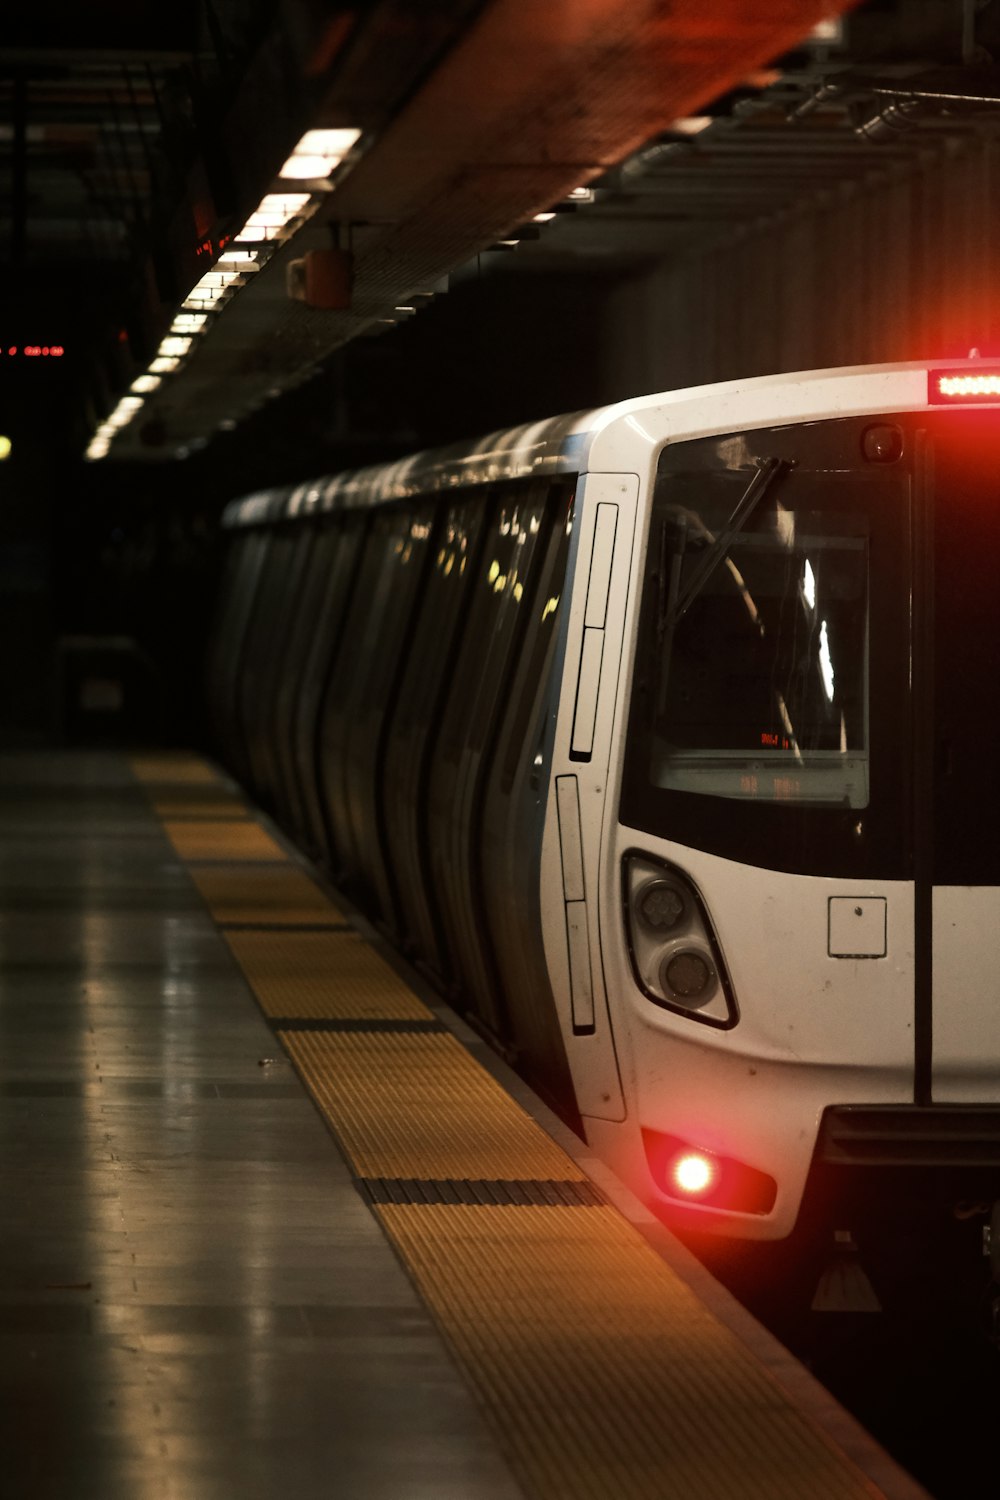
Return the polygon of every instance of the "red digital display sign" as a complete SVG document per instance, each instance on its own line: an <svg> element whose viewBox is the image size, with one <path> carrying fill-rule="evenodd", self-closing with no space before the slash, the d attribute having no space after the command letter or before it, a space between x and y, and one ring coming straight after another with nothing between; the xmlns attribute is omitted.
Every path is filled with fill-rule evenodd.
<svg viewBox="0 0 1000 1500"><path fill-rule="evenodd" d="M25 357L29 358L62 357L65 353L65 348L60 344L26 344L24 345L14 345L0 346L0 355L11 358Z"/></svg>

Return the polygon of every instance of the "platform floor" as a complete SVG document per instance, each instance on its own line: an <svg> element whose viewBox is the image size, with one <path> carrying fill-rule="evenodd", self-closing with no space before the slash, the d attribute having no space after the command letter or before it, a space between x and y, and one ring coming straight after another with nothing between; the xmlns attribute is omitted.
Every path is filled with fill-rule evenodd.
<svg viewBox="0 0 1000 1500"><path fill-rule="evenodd" d="M729 1497L910 1500L921 1493L753 1324L718 1295L604 1171L426 995L417 992L215 769L193 758L82 753L0 757L0 1174L7 1206L0 1229L0 1495L35 1500L561 1500L715 1500Z"/></svg>

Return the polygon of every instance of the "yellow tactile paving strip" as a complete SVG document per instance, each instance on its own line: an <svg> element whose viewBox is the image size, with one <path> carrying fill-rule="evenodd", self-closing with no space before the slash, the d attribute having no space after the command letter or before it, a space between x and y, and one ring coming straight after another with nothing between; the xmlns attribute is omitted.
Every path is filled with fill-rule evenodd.
<svg viewBox="0 0 1000 1500"><path fill-rule="evenodd" d="M180 858L185 861L196 860L236 861L243 860L285 860L288 856L278 843L257 823L250 821L198 821L188 822L163 819L163 827Z"/></svg>
<svg viewBox="0 0 1000 1500"><path fill-rule="evenodd" d="M268 1017L379 1021L384 1020L433 1021L433 1013L356 932L226 932L226 940Z"/></svg>
<svg viewBox="0 0 1000 1500"><path fill-rule="evenodd" d="M301 870L289 863L258 868L193 868L190 873L215 921L220 924L340 924L345 918L334 902Z"/></svg>
<svg viewBox="0 0 1000 1500"><path fill-rule="evenodd" d="M187 752L176 752L141 753L130 756L130 766L137 779L144 783L211 784L220 780L220 773L202 758Z"/></svg>
<svg viewBox="0 0 1000 1500"><path fill-rule="evenodd" d="M152 791L149 799L157 815L164 819L192 819L215 820L237 819L250 820L251 814L239 798L231 794L217 793L213 790L211 797L193 797L190 792Z"/></svg>
<svg viewBox="0 0 1000 1500"><path fill-rule="evenodd" d="M449 1033L278 1033L336 1135L359 1178L583 1180L583 1173Z"/></svg>
<svg viewBox="0 0 1000 1500"><path fill-rule="evenodd" d="M392 1205L375 1208L504 1441L512 1467L529 1495L552 1500L819 1500L859 1500L879 1493L795 1411L741 1343L715 1319L626 1221L610 1208Z"/></svg>
<svg viewBox="0 0 1000 1500"><path fill-rule="evenodd" d="M376 1201L373 1206L474 1388L528 1500L838 1500L869 1500L882 1494L796 1407L738 1339L714 1317L626 1220L610 1207ZM227 941L266 1013L298 1024L277 1032L360 1180L424 1183L587 1182L576 1163L513 1101L450 1033L433 1029L433 1014L355 932L227 931ZM231 869L190 869L217 923L292 927L340 917L340 912L260 827L232 822L170 822L184 784L212 780L211 767L141 756L137 777L167 784L163 822L182 860L232 860ZM252 872L238 866L263 848L279 863Z"/></svg>

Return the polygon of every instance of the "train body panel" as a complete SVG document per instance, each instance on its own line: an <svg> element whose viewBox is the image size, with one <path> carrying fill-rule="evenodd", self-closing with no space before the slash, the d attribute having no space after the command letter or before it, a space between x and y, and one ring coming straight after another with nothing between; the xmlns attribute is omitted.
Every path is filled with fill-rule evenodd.
<svg viewBox="0 0 1000 1500"><path fill-rule="evenodd" d="M935 1100L959 1103L1000 1102L1000 982L997 971L997 946L1000 935L1000 888L985 886L939 886L934 889L933 932L934 994L947 997L947 1004L934 1004L933 1087Z"/></svg>
<svg viewBox="0 0 1000 1500"><path fill-rule="evenodd" d="M1000 1010L995 981L1000 890L1000 809L989 778L1000 749L1000 714L991 688L1000 618L992 572L1000 531L988 479L1000 462L1000 372L959 361L944 385L927 364L795 374L664 394L531 426L325 482L321 511L331 579L323 600L303 544L290 549L263 497L226 513L261 539L226 576L231 594L210 659L228 759L249 782L271 782L279 814L359 900L657 1211L679 1223L754 1240L790 1234L817 1171L934 1168L947 1193L956 1166L1000 1187ZM268 600L280 614L295 690L266 655ZM309 577L309 626L281 596ZM944 410L935 393L973 395L977 411ZM264 681L272 709L255 713L254 686Z"/></svg>

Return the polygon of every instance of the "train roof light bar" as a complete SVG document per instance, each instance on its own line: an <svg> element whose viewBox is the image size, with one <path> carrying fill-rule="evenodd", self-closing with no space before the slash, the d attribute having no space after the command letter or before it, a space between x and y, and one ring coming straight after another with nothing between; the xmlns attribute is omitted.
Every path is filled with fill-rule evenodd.
<svg viewBox="0 0 1000 1500"><path fill-rule="evenodd" d="M956 369L931 369L928 373L928 403L932 405L945 405L987 403L1000 404L1000 365L992 366L985 365L973 371L968 368Z"/></svg>

